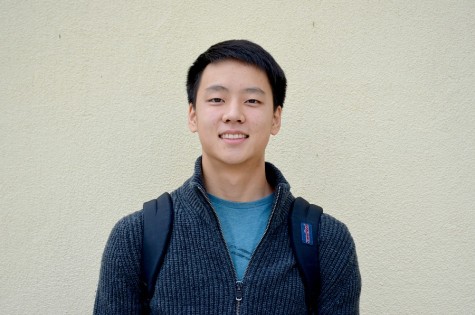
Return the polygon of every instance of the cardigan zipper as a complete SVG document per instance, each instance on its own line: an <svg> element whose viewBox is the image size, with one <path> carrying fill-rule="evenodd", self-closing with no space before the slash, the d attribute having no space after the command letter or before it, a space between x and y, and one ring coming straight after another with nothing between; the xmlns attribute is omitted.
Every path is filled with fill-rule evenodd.
<svg viewBox="0 0 475 315"><path fill-rule="evenodd" d="M240 305L242 300L243 294L243 285L242 281L236 281L236 304L237 302L236 309L236 314L239 315L240 313Z"/></svg>
<svg viewBox="0 0 475 315"><path fill-rule="evenodd" d="M248 264L243 275L243 279L245 278L246 274L251 262L252 262L254 256L261 244L267 233L269 228L275 211L277 207L277 205L279 201L281 187L278 187L277 190L277 194L275 200L269 219L269 221L259 242L252 254Z"/></svg>
<svg viewBox="0 0 475 315"><path fill-rule="evenodd" d="M236 310L236 314L239 315L240 313L240 305L242 300L243 292L243 283L237 280L237 273L235 269L229 249L224 237L219 219L213 206L208 196L202 187L198 185L198 188L205 198L211 208L217 222L221 238L225 246L226 250L233 272L235 284L235 290Z"/></svg>
<svg viewBox="0 0 475 315"><path fill-rule="evenodd" d="M221 238L224 244L227 251L229 260L231 264L234 275L235 283L236 314L240 315L240 308L243 296L243 281L237 280L237 273L235 269L229 249L224 237L219 219L213 206L208 196L202 187L198 185L198 188L205 198L212 210L218 224L218 228L220 233ZM271 213L269 220L263 235L260 240L253 253L243 275L243 279L245 279L246 274L255 253L260 246L269 229L271 222L273 216L278 204L280 196L281 187L277 187L277 194Z"/></svg>
<svg viewBox="0 0 475 315"><path fill-rule="evenodd" d="M273 207L265 230L258 244L252 254L248 264L247 265L243 275L243 279L245 279L249 266L250 266L254 256L260 246L268 231L276 208L279 201L281 188L279 186L277 189L277 193ZM242 299L243 287L242 289L243 283L243 282L238 281L237 284L237 291L238 295L236 297L240 296L241 298L240 299L236 298L237 302L237 309L236 314L239 315L240 313L240 304Z"/></svg>

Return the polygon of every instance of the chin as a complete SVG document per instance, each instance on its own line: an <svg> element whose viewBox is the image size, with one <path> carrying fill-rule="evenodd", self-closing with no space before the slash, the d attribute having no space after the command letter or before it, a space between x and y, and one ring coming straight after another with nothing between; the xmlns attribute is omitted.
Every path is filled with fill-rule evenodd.
<svg viewBox="0 0 475 315"><path fill-rule="evenodd" d="M243 164L250 160L248 159L243 157L239 157L234 155L225 155L227 156L213 157L208 157L209 161L213 163L221 164L222 165L235 166Z"/></svg>
<svg viewBox="0 0 475 315"><path fill-rule="evenodd" d="M258 165L258 162L262 160L262 161L264 160L259 158L253 157L242 157L232 156L234 157L230 157L222 159L222 163L226 164L230 166L249 165L256 165L256 162Z"/></svg>

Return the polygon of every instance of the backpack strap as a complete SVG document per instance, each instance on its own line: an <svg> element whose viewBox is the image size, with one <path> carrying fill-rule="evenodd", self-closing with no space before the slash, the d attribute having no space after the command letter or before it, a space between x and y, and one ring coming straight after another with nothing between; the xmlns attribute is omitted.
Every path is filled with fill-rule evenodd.
<svg viewBox="0 0 475 315"><path fill-rule="evenodd" d="M305 288L307 306L310 314L317 313L318 309L317 303L320 291L320 271L318 247L318 238L320 222L320 218L323 211L321 207L309 203L304 199L300 197L295 199L290 212L290 231L291 241L298 267L303 279Z"/></svg>
<svg viewBox="0 0 475 315"><path fill-rule="evenodd" d="M144 203L143 208L143 236L142 259L142 269L147 295L147 302L149 302L153 296L155 285L159 270L163 262L164 257L167 250L173 224L173 206L170 194L165 192L159 198Z"/></svg>

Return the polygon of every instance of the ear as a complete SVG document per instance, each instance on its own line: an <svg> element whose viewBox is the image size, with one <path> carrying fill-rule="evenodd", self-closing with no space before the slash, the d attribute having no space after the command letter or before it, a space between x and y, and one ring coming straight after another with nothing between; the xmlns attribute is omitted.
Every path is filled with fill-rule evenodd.
<svg viewBox="0 0 475 315"><path fill-rule="evenodd" d="M271 129L271 133L272 135L276 135L279 131L281 126L281 124L282 106L279 106L274 110L273 115L273 120Z"/></svg>
<svg viewBox="0 0 475 315"><path fill-rule="evenodd" d="M188 117L188 126L191 132L197 132L197 128L196 113L195 109L193 107L192 103L189 104Z"/></svg>

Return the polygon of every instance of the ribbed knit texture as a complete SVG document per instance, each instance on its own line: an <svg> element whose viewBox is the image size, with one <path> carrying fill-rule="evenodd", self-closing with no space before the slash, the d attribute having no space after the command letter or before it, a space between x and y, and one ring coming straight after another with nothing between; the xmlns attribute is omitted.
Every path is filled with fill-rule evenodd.
<svg viewBox="0 0 475 315"><path fill-rule="evenodd" d="M243 280L243 298L239 304L236 300L236 278L232 262L223 239L216 216L207 198L201 175L201 159L197 159L195 174L171 195L174 203L175 218L170 244L157 280L155 292L150 304L152 314L237 314L294 314L306 314L305 295L303 284L298 271L291 247L287 221L289 208L294 198L291 194L289 185L279 170L271 164L266 163L266 173L269 182L275 189L274 209L265 234L253 255ZM94 310L94 314L141 314L143 291L140 276L143 214L138 211L120 220L112 231L104 252ZM361 283L354 243L346 226L327 214L323 214L319 236L322 288L319 303L319 314L358 314Z"/></svg>

